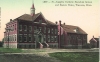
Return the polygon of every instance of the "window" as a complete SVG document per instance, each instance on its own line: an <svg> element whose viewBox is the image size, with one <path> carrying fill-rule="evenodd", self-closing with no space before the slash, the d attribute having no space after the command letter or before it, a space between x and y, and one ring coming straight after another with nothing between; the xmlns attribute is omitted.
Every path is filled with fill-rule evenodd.
<svg viewBox="0 0 100 62"><path fill-rule="evenodd" d="M13 42L14 40L14 34L13 36Z"/></svg>
<svg viewBox="0 0 100 62"><path fill-rule="evenodd" d="M57 42L57 36L55 36L54 41Z"/></svg>
<svg viewBox="0 0 100 62"><path fill-rule="evenodd" d="M44 27L44 33L46 33L46 27Z"/></svg>
<svg viewBox="0 0 100 62"><path fill-rule="evenodd" d="M19 30L22 31L22 25L19 25Z"/></svg>
<svg viewBox="0 0 100 62"><path fill-rule="evenodd" d="M11 36L11 42L12 40L12 34Z"/></svg>
<svg viewBox="0 0 100 62"><path fill-rule="evenodd" d="M37 29L36 25L35 27L34 25L34 33L37 33L36 29L37 31Z"/></svg>
<svg viewBox="0 0 100 62"><path fill-rule="evenodd" d="M6 41L6 37L5 35L4 41Z"/></svg>
<svg viewBox="0 0 100 62"><path fill-rule="evenodd" d="M54 30L53 32L53 27L51 31L53 35Z"/></svg>
<svg viewBox="0 0 100 62"><path fill-rule="evenodd" d="M48 42L50 42L50 35L48 35Z"/></svg>
<svg viewBox="0 0 100 62"><path fill-rule="evenodd" d="M39 27L39 31L43 30L41 29L43 28Z"/></svg>
<svg viewBox="0 0 100 62"><path fill-rule="evenodd" d="M36 42L36 36L35 34L33 38L34 42Z"/></svg>
<svg viewBox="0 0 100 62"><path fill-rule="evenodd" d="M13 37L12 41L14 41L14 35L11 36Z"/></svg>
<svg viewBox="0 0 100 62"><path fill-rule="evenodd" d="M7 40L8 42L9 38L7 35Z"/></svg>
<svg viewBox="0 0 100 62"><path fill-rule="evenodd" d="M19 42L22 42L22 34L20 34L19 37Z"/></svg>
<svg viewBox="0 0 100 62"><path fill-rule="evenodd" d="M24 28L24 31L27 31L27 26L25 24L23 28Z"/></svg>
<svg viewBox="0 0 100 62"><path fill-rule="evenodd" d="M29 34L29 42L33 41L32 40L32 36L33 35Z"/></svg>
<svg viewBox="0 0 100 62"><path fill-rule="evenodd" d="M29 32L32 32L32 26L29 26Z"/></svg>
<svg viewBox="0 0 100 62"><path fill-rule="evenodd" d="M53 36L51 36L51 40L53 43L54 39Z"/></svg>
<svg viewBox="0 0 100 62"><path fill-rule="evenodd" d="M9 34L9 41L11 41L11 38Z"/></svg>
<svg viewBox="0 0 100 62"><path fill-rule="evenodd" d="M48 28L48 33L50 33L50 28Z"/></svg>
<svg viewBox="0 0 100 62"><path fill-rule="evenodd" d="M43 23L42 22L42 20L39 20L39 24Z"/></svg>
<svg viewBox="0 0 100 62"><path fill-rule="evenodd" d="M15 42L16 40L16 34L15 36Z"/></svg>
<svg viewBox="0 0 100 62"><path fill-rule="evenodd" d="M55 29L54 33L55 32L56 35L58 32L56 28Z"/></svg>
<svg viewBox="0 0 100 62"><path fill-rule="evenodd" d="M27 42L27 35L25 33L24 38L24 42Z"/></svg>

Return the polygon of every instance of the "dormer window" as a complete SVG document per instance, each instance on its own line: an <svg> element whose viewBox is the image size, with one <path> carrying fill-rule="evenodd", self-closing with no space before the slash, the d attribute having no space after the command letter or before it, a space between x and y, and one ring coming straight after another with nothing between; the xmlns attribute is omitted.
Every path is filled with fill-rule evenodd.
<svg viewBox="0 0 100 62"><path fill-rule="evenodd" d="M75 28L74 31L74 32L79 33L79 28Z"/></svg>

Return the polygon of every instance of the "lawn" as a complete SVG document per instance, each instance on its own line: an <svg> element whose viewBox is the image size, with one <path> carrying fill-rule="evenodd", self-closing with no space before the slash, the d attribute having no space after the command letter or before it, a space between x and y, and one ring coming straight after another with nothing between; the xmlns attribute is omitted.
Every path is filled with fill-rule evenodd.
<svg viewBox="0 0 100 62"><path fill-rule="evenodd" d="M0 53L19 53L23 51L21 49L9 48L0 48Z"/></svg>
<svg viewBox="0 0 100 62"><path fill-rule="evenodd" d="M57 52L55 53L50 53L48 54L52 57L54 57L62 61L63 62L99 62L99 52Z"/></svg>

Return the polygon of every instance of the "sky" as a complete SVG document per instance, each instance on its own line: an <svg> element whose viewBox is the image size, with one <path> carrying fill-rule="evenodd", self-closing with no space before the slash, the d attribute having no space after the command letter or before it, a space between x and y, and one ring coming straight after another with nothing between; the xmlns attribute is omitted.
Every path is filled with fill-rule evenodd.
<svg viewBox="0 0 100 62"><path fill-rule="evenodd" d="M35 8L35 10L36 8L35 13L43 12L42 13L46 19L47 19L55 23L57 21L59 22L60 19L62 22L61 21L62 25L65 21L66 25L80 26L78 27L82 28L88 35L88 42L93 36L93 34L95 38L96 37L100 36L99 31L100 31L99 24L100 23L99 20L99 0L34 0L35 1L31 0L0 0L0 5L1 9L0 12L1 10L0 18L1 16L0 21L1 19L0 23L1 21L0 35L0 39L1 41L4 36L5 26L7 25L4 25L10 21L10 19L14 19L24 14L30 14L30 9L32 5L33 1L34 2ZM86 4L90 5L91 6L86 6ZM74 5L75 6L70 6L70 5ZM81 6L76 6L79 5ZM66 1L66 3L64 2ZM70 3L68 2L70 1ZM89 3L86 3L87 2Z"/></svg>

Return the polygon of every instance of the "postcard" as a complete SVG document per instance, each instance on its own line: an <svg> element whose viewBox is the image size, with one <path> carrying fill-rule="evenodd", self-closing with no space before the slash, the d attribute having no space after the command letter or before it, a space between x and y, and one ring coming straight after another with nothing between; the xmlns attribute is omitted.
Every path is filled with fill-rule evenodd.
<svg viewBox="0 0 100 62"><path fill-rule="evenodd" d="M52 61L49 59L47 57L58 55L58 56L59 60L55 60L56 62L64 61L65 60L60 60L61 58L59 57L61 54L65 54L65 56L63 58L68 56L71 57L69 52L74 52L73 54L73 56L75 52L90 52L90 56L93 53L98 58L99 58L98 54L99 48L99 36L100 38L99 29L99 0L0 0L0 48L1 53L12 53L10 52L17 54L15 53L24 54L33 53L33 52L39 55L41 55L41 51L44 54L43 52L47 53L45 58L41 57L45 60L48 59L49 61L53 62L54 60ZM25 56L22 57L24 58L28 58L27 55ZM14 49L18 49L20 50L11 50L9 49ZM55 54L50 54L49 56L49 53L52 53L55 52ZM2 50L6 48L8 49L3 51ZM94 62L95 62L100 59L96 59L98 60L94 60ZM79 61L83 62L81 61L86 62L83 60L79 60ZM73 62L74 58L73 60L68 60L72 62ZM22 56L18 55L17 58ZM74 56L77 58L78 56L79 55ZM4 61L5 60L1 59L0 60ZM14 57L13 54L11 57ZM8 52L7 50L10 50ZM33 57L31 56L30 56L28 57ZM64 53L61 52L66 52ZM34 57L35 59L35 57L33 54ZM26 60L27 61L30 59ZM6 55L5 57L7 57ZM89 55L88 57L90 57ZM10 59L10 57L8 58ZM92 58L94 58L93 56ZM86 59L85 57L84 59ZM37 58L36 60L38 60ZM65 61L67 61L66 59ZM77 62L77 60L75 61ZM60 49L62 50L59 50ZM59 53L60 52L62 53ZM16 58L15 59L16 61Z"/></svg>

